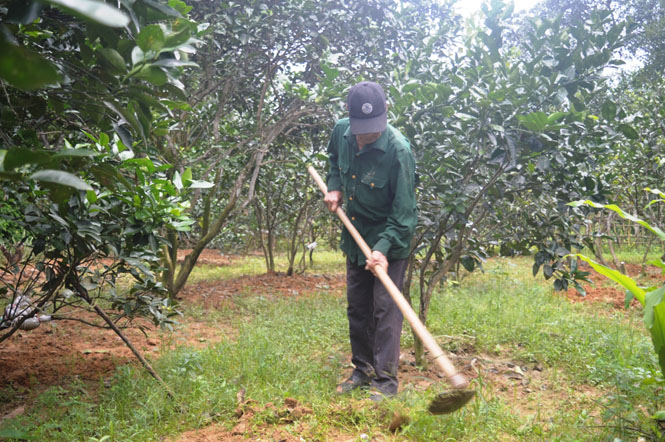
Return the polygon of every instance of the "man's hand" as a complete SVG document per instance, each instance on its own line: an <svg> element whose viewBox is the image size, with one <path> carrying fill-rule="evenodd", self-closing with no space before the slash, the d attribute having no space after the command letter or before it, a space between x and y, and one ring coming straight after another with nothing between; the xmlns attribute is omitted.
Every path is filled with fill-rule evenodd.
<svg viewBox="0 0 665 442"><path fill-rule="evenodd" d="M340 205L342 200L342 192L336 190L334 191L330 191L325 194L324 202L328 208L331 212L335 212Z"/></svg>
<svg viewBox="0 0 665 442"><path fill-rule="evenodd" d="M370 271L373 273L376 266L381 266L387 273L388 267L388 261L386 257L381 252L374 250L372 253L371 258L367 260L365 269Z"/></svg>

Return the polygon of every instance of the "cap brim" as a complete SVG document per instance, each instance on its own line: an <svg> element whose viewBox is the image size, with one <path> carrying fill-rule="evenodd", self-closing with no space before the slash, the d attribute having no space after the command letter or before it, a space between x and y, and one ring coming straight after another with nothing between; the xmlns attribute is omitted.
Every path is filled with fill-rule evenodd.
<svg viewBox="0 0 665 442"><path fill-rule="evenodd" d="M381 133L386 129L387 125L387 113L384 113L376 117L370 118L355 118L349 117L350 125L351 134L358 135L370 133Z"/></svg>

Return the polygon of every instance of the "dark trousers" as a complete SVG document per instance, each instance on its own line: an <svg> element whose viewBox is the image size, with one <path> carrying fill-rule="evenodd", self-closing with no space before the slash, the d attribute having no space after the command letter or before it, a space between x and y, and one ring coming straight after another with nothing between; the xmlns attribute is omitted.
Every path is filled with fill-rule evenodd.
<svg viewBox="0 0 665 442"><path fill-rule="evenodd" d="M381 282L369 271L347 260L347 313L349 324L352 361L355 367L354 373L372 376L372 386L387 394L396 394L398 386L397 373L400 351L400 339L403 319L403 315ZM405 259L389 262L388 274L397 287L401 290L408 261Z"/></svg>

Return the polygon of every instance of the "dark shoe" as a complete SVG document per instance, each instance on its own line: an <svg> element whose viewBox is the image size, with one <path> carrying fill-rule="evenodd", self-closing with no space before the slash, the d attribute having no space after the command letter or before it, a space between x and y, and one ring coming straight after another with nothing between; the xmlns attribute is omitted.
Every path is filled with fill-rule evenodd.
<svg viewBox="0 0 665 442"><path fill-rule="evenodd" d="M395 396L395 394L393 393L382 392L381 390L375 388L371 388L369 392L369 399L374 402L377 403L381 402L386 399Z"/></svg>
<svg viewBox="0 0 665 442"><path fill-rule="evenodd" d="M337 385L337 389L336 390L338 394L346 394L358 388L369 386L371 381L371 378L363 374L353 373L347 380Z"/></svg>

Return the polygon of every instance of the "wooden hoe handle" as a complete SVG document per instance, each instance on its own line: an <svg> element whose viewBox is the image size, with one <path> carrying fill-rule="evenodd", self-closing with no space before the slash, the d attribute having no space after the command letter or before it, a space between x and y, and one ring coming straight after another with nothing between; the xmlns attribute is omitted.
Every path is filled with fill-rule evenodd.
<svg viewBox="0 0 665 442"><path fill-rule="evenodd" d="M464 376L458 373L454 366L446 356L436 341L425 327L404 297L385 271L380 265L374 268L374 273L380 280L425 347L430 353L448 379L451 385L455 388L462 389L468 387L468 382ZM370 260L372 252L370 248L353 225L342 208L338 206L336 213L352 236L366 257ZM319 187L325 196L327 192L327 187L317 172L312 166L308 166L308 171Z"/></svg>

